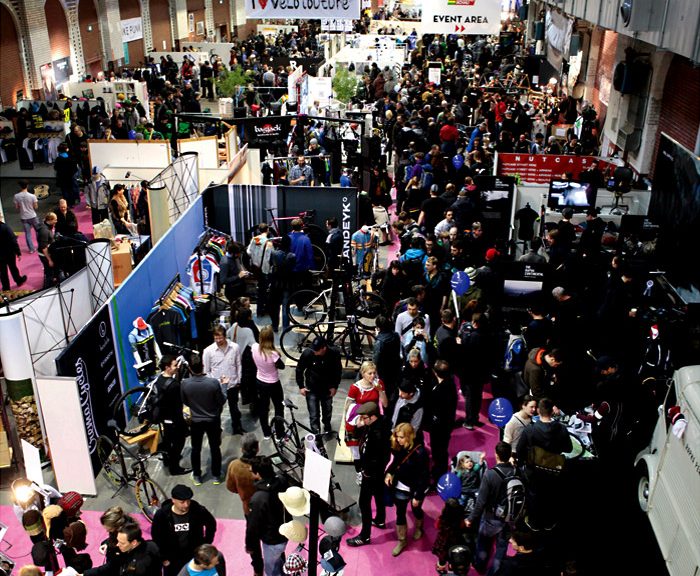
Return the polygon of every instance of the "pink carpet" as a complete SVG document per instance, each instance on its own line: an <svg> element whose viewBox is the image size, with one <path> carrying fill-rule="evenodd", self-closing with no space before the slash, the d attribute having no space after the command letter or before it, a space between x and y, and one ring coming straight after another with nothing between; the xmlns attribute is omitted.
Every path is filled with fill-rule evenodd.
<svg viewBox="0 0 700 576"><path fill-rule="evenodd" d="M20 288L34 291L43 289L44 270L37 254L29 254L23 230L18 236L18 240L23 258L17 262L21 275L27 275L28 281ZM89 240L93 240L93 229L92 225L91 212L81 200L81 204L77 205L73 209L78 221L79 231L83 233ZM36 246L36 237L34 234L33 241ZM14 288L14 283L11 279L11 288Z"/></svg>

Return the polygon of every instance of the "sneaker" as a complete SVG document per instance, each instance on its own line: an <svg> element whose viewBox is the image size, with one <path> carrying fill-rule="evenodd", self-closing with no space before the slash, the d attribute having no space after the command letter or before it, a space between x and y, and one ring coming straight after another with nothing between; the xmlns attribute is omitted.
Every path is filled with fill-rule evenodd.
<svg viewBox="0 0 700 576"><path fill-rule="evenodd" d="M16 282L16 286L19 287L23 285L27 280L27 276L25 275L20 277L19 281Z"/></svg>
<svg viewBox="0 0 700 576"><path fill-rule="evenodd" d="M192 472L192 470L187 468L177 467L179 468L170 469L170 474L171 476L175 476L187 474Z"/></svg>
<svg viewBox="0 0 700 576"><path fill-rule="evenodd" d="M472 431L474 430L474 426L472 424L464 423L462 426L464 429Z"/></svg>
<svg viewBox="0 0 700 576"><path fill-rule="evenodd" d="M372 520L372 525L380 529L385 529L386 527L386 523L384 522L379 522L375 519Z"/></svg>
<svg viewBox="0 0 700 576"><path fill-rule="evenodd" d="M362 538L361 536L357 536L346 540L347 545L351 547L357 547L365 545L370 544L370 538Z"/></svg>
<svg viewBox="0 0 700 576"><path fill-rule="evenodd" d="M357 485L361 485L362 483L362 479L363 477L362 472L357 472L356 475L356 483Z"/></svg>
<svg viewBox="0 0 700 576"><path fill-rule="evenodd" d="M266 435L265 437L264 435L264 440L267 441L271 440L271 436L270 435Z"/></svg>
<svg viewBox="0 0 700 576"><path fill-rule="evenodd" d="M216 476L213 482L214 485L219 485L223 483L225 478L223 475Z"/></svg>
<svg viewBox="0 0 700 576"><path fill-rule="evenodd" d="M192 472L191 478L194 485L195 486L201 486L202 484L202 477L200 476L198 476L193 473Z"/></svg>

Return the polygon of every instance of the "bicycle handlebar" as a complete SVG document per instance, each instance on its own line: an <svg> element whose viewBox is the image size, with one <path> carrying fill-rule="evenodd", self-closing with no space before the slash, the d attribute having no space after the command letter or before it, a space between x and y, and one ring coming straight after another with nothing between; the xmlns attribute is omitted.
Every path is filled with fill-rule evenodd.
<svg viewBox="0 0 700 576"><path fill-rule="evenodd" d="M295 410L299 408L289 399L284 399L283 401L283 405L291 410Z"/></svg>

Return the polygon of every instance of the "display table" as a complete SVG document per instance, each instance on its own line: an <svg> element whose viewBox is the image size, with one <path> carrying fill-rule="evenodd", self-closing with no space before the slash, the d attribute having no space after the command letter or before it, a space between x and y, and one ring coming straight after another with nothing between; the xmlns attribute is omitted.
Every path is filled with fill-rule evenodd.
<svg viewBox="0 0 700 576"><path fill-rule="evenodd" d="M158 429L149 428L146 432L136 436L129 436L121 435L121 439L130 445L136 444L144 448L153 454L157 451L159 442L159 433Z"/></svg>
<svg viewBox="0 0 700 576"><path fill-rule="evenodd" d="M131 242L125 240L112 246L111 253L112 264L114 283L115 289L123 282L133 269Z"/></svg>

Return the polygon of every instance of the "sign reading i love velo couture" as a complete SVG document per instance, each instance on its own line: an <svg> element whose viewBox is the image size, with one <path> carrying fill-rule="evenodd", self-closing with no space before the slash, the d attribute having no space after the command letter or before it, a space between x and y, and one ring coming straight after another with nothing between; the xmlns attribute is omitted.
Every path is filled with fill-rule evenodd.
<svg viewBox="0 0 700 576"><path fill-rule="evenodd" d="M275 18L317 19L322 18L337 18L358 19L360 15L360 0L245 0L246 12L247 19Z"/></svg>

